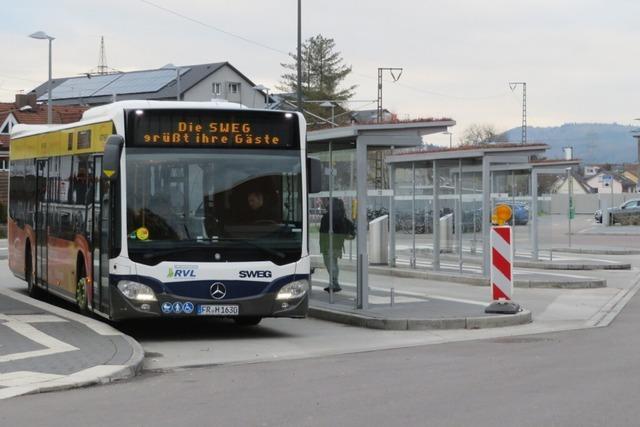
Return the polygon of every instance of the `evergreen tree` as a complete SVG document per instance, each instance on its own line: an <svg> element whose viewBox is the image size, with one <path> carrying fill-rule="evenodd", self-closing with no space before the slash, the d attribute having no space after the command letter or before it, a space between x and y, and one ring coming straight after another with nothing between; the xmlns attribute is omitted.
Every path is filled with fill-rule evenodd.
<svg viewBox="0 0 640 427"><path fill-rule="evenodd" d="M339 102L349 100L354 94L355 85L345 88L340 88L341 82L352 72L352 67L344 64L340 52L335 50L335 43L333 39L324 37L320 33L304 41L301 49L302 87L302 93L303 101L326 100L335 100L334 114L338 116L336 122L343 123L348 121L347 115L343 114L346 110ZM281 77L281 83L278 89L291 94L290 100L296 102L297 84L297 54L289 53L295 62L287 64L280 64L287 70ZM304 103L305 115L309 123L317 123L318 119L312 116L315 115L331 120L331 109L321 106L317 103Z"/></svg>

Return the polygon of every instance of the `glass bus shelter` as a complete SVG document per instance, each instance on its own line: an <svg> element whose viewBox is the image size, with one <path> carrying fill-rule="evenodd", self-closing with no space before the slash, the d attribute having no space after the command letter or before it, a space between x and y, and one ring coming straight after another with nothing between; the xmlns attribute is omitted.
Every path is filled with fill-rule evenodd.
<svg viewBox="0 0 640 427"><path fill-rule="evenodd" d="M422 137L429 134L446 132L456 122L452 120L434 120L408 123L356 125L308 132L307 136L309 156L318 158L323 163L323 192L310 195L309 206L309 246L313 266L317 268L313 279L314 285L327 286L331 303L335 297L331 283L337 275L337 285L348 283L355 284L356 290L353 302L356 308L367 309L369 302L368 271L369 261L369 244L368 229L370 220L387 215L393 194L389 184L389 171L384 158L393 149L423 146ZM351 240L343 231L340 224L344 217L355 225L355 238Z"/></svg>
<svg viewBox="0 0 640 427"><path fill-rule="evenodd" d="M389 166L390 190L389 266L396 267L423 268L446 271L455 274L476 274L489 275L490 260L489 235L494 208L498 204L508 204L513 211L509 224L514 227L514 243L516 256L538 260L541 247L551 247L553 225L551 215L541 217L542 210L538 198L539 177L545 174L560 175L580 162L575 160L561 161L538 160L548 147L544 144L489 144L485 146L432 150L397 150L385 158ZM539 225L543 225L541 234Z"/></svg>

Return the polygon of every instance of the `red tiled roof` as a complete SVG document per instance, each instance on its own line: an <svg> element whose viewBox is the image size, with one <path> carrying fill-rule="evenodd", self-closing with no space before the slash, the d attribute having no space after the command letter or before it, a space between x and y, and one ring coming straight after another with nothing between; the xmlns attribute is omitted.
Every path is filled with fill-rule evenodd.
<svg viewBox="0 0 640 427"><path fill-rule="evenodd" d="M47 109L46 105L38 105L30 109L24 110L20 110L15 103L0 103L0 125L11 113L19 124L47 124ZM79 106L58 106L54 105L52 109L52 122L55 124L63 124L75 122L80 120L84 111L89 107ZM0 147L7 150L9 146L9 139L8 135L0 135Z"/></svg>

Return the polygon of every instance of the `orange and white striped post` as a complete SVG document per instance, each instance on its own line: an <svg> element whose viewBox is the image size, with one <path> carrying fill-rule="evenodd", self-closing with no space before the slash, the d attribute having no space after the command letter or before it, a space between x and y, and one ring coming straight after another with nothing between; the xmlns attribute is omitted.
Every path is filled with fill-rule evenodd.
<svg viewBox="0 0 640 427"><path fill-rule="evenodd" d="M520 305L512 302L513 290L513 264L514 260L513 239L513 229L509 226L493 226L490 233L491 263L490 275L492 303L485 309L485 313L511 314L516 314L521 310Z"/></svg>
<svg viewBox="0 0 640 427"><path fill-rule="evenodd" d="M491 268L490 273L492 301L504 300L511 300L513 292L513 261L514 257L513 246L513 229L509 226L494 226L491 230L490 238L491 256Z"/></svg>

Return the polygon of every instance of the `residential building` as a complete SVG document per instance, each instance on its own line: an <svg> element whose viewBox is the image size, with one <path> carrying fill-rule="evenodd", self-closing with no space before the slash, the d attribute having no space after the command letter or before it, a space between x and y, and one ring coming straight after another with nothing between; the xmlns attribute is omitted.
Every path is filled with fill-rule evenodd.
<svg viewBox="0 0 640 427"><path fill-rule="evenodd" d="M631 180L620 173L608 171L602 171L592 177L586 179L586 183L592 188L593 188L599 193L632 193L636 192L636 184Z"/></svg>
<svg viewBox="0 0 640 427"><path fill-rule="evenodd" d="M584 178L573 172L572 172L570 177L572 185L572 194L587 194L597 192L592 188L585 182ZM555 181L551 187L550 191L551 193L568 194L570 185L568 177L565 175L560 177Z"/></svg>
<svg viewBox="0 0 640 427"><path fill-rule="evenodd" d="M101 75L88 75L53 79L51 93L53 105L84 105L93 106L105 104L118 100L142 99L147 100L174 100L178 98L185 101L210 101L214 99L223 99L230 102L240 103L251 108L266 108L268 97L262 86L258 86L228 62L217 63L177 66L170 65L157 69L125 72ZM48 98L46 81L31 92L36 95L38 102L46 102ZM178 82L178 68L180 77Z"/></svg>
<svg viewBox="0 0 640 427"><path fill-rule="evenodd" d="M586 177L590 177L594 176L600 171L601 167L597 165L589 165L584 167L584 176Z"/></svg>
<svg viewBox="0 0 640 427"><path fill-rule="evenodd" d="M11 129L17 124L47 124L47 106L36 103L36 94L17 94L15 102L11 103L0 103L0 203L6 206L7 201L9 158L10 136ZM56 124L71 123L79 120L87 107L53 105L52 112L52 122Z"/></svg>

